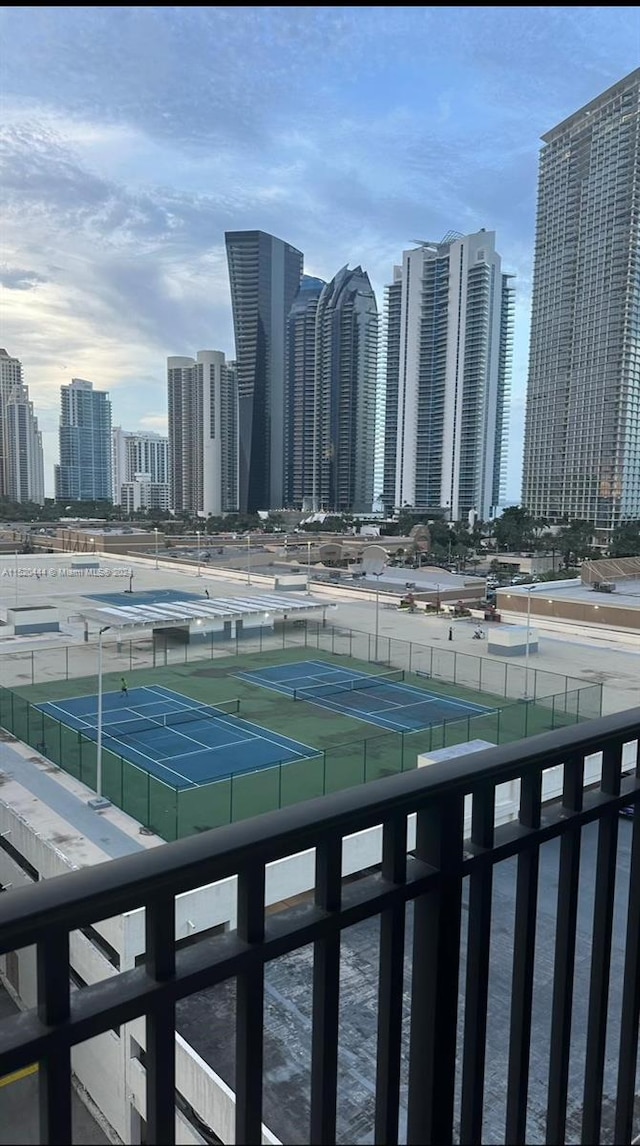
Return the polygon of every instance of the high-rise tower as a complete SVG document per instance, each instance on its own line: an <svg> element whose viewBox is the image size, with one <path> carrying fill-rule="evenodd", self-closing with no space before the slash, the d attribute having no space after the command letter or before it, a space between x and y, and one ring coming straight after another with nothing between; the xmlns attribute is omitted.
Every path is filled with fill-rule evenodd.
<svg viewBox="0 0 640 1146"><path fill-rule="evenodd" d="M523 504L532 514L554 522L579 519L590 521L595 529L611 530L622 520L640 518L640 77L639 68L544 135L540 161L523 477Z"/></svg>
<svg viewBox="0 0 640 1146"><path fill-rule="evenodd" d="M299 289L303 266L303 254L287 243L261 231L238 231L225 234L235 335L239 425L239 500L241 512L281 508L284 501L284 473L286 358L285 350L287 317Z"/></svg>
<svg viewBox="0 0 640 1146"><path fill-rule="evenodd" d="M237 510L237 392L233 365L225 363L225 353L218 351L200 351L195 359L187 357L169 357L168 362L168 408L170 495L171 507L178 513L185 510L194 515L207 517Z"/></svg>
<svg viewBox="0 0 640 1146"><path fill-rule="evenodd" d="M318 302L316 315L315 414L315 447L313 501L314 507L338 513L350 511L367 513L371 511L374 498L378 316L376 299L367 274L359 266L352 270L345 266L323 289Z"/></svg>
<svg viewBox="0 0 640 1146"><path fill-rule="evenodd" d="M60 451L60 462L55 468L55 499L62 501L112 501L111 456L111 403L107 392L94 390L92 382L82 379L73 379L70 385L61 387L61 412L59 433Z"/></svg>
<svg viewBox="0 0 640 1146"><path fill-rule="evenodd" d="M314 439L316 430L315 399L316 316L320 295L325 284L323 280L304 275L287 321L287 380L285 410L285 464L284 499L286 507L311 508L313 494Z"/></svg>
<svg viewBox="0 0 640 1146"><path fill-rule="evenodd" d="M466 236L450 233L439 243L423 243L414 250L404 252L402 267L388 291L388 340L385 485L390 496L391 466L395 460L395 507L409 506L426 510L441 509L450 521L465 518L472 509L486 521L501 498L505 464L504 431L510 377L513 294L511 276L502 273L500 257L495 250L495 233L483 230Z"/></svg>

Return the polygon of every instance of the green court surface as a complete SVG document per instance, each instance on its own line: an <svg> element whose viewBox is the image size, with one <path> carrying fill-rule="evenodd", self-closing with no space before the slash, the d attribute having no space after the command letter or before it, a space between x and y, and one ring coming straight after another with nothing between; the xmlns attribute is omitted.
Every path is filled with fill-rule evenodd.
<svg viewBox="0 0 640 1146"><path fill-rule="evenodd" d="M415 732L378 731L369 723L265 688L235 675L310 659L308 647L288 647L168 666L141 669L126 674L130 689L151 684L174 690L204 706L240 699L239 717L285 737L292 737L317 750L317 755L242 775L230 776L181 792L147 774L113 752L103 749L103 791L113 802L165 838L173 839L416 767L418 754L480 738L494 744L514 741L598 715L593 686L522 702L406 670L405 681L418 690L494 710L447 721ZM92 676L36 684L14 690L0 688L0 724L40 751L93 789L96 785L96 741L44 715L37 704L96 693L96 677ZM384 672L387 666L313 648L313 659L358 673ZM121 673L103 674L104 692L119 688Z"/></svg>

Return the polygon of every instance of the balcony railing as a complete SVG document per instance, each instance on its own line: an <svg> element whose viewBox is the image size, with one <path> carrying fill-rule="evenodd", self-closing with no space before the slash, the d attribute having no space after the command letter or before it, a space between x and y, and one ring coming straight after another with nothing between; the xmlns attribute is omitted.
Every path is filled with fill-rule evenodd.
<svg viewBox="0 0 640 1146"><path fill-rule="evenodd" d="M10 892L0 896L0 953L37 945L38 1009L5 1020L0 1027L0 1075L39 1062L42 1142L71 1142L71 1048L137 1016L146 1016L147 1142L175 1142L175 1011L178 1000L231 978L236 981L236 1142L260 1143L263 1117L264 975L268 962L313 943L309 1141L322 1144L335 1142L338 1087L341 940L345 929L366 920L379 921L374 1137L376 1143L481 1143L488 1098L485 1082L491 931L497 906L492 884L498 866L516 859L510 994L503 1044L507 1048L505 1142L526 1142L535 964L541 924L538 909L540 849L555 839L559 851L550 1000L550 1029L543 1071L546 1076L546 1142L566 1141L571 1056L580 1060L579 1107L582 1143L629 1143L633 1136L640 991L640 813L632 821L627 893L622 904L617 859L620 808L640 801L640 708L385 779ZM70 993L69 938L73 930L144 906L147 948L145 964ZM182 893L237 874L237 932L210 936L177 951L175 940L175 898ZM310 902L265 915L266 865L315 848L315 888ZM345 883L342 878L343 845L349 835L382 825L380 865ZM597 834L590 948L576 947L584 830ZM615 897L624 919L619 1030L607 1029ZM587 974L587 1021L582 1046L571 1036L577 954ZM521 780L518 821L494 827L496 787ZM543 773L562 765L563 795L554 805L541 803ZM601 782L583 791L584 757L602 753ZM606 1096L612 1124L602 1138L604 1070L617 1081ZM637 741L632 774L622 775L623 745ZM406 1038L402 1016L405 979L410 982L410 1024ZM405 921L412 908L412 950L405 950ZM408 1085L401 1085L402 1054L408 1055ZM572 1120L575 1127L575 1087L572 1083Z"/></svg>

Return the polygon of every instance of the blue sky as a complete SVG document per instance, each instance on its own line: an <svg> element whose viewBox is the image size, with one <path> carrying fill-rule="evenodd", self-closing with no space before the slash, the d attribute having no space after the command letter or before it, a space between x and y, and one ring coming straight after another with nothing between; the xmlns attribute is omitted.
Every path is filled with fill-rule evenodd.
<svg viewBox="0 0 640 1146"><path fill-rule="evenodd" d="M2 147L0 244L0 345L21 359L45 437L45 468L48 493L57 452L59 387L78 375L111 392L114 422L128 428L166 428L166 356L213 348L234 354L224 243L225 229L261 228L302 249L307 273L329 278L346 262L367 269L382 309L384 285L411 239L439 239L449 230L495 229L504 269L518 276L508 497L519 497L539 136L636 67L640 50L640 16L637 7L421 7L100 8L17 6L2 9Z"/></svg>

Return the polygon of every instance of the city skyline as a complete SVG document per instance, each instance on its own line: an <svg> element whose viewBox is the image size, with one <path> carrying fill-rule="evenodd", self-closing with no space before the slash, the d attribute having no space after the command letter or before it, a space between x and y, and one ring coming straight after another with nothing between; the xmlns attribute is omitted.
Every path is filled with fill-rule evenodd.
<svg viewBox="0 0 640 1146"><path fill-rule="evenodd" d="M215 347L234 357L223 231L259 227L305 251L306 273L328 280L344 264L366 266L380 309L396 258L416 237L438 239L453 229L466 233L485 227L499 234L504 270L517 275L517 292L508 500L519 498L539 136L633 70L637 56L638 14L626 8L484 9L128 9L124 21L113 9L5 9L2 30L12 45L4 75L5 195L2 343L22 361L45 441L47 492L50 496L60 385L74 376L88 377L110 392L119 421L128 428L166 431L165 358L197 346ZM186 55L191 60L188 77L178 64ZM118 90L108 82L117 60Z"/></svg>

